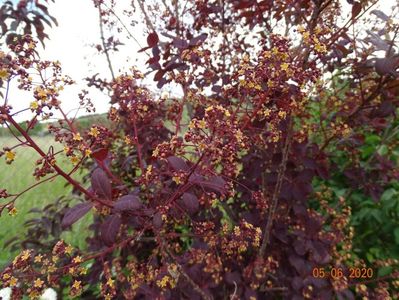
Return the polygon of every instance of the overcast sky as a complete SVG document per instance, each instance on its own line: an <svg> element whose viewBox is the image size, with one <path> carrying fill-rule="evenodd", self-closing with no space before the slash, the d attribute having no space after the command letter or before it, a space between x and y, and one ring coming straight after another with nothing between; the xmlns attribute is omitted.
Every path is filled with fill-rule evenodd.
<svg viewBox="0 0 399 300"><path fill-rule="evenodd" d="M101 77L105 76L109 77L109 71L104 56L98 54L92 45L100 43L100 37L98 17L98 11L94 7L91 0L58 0L54 3L50 2L49 7L50 14L57 18L59 26L47 30L51 40L46 40L46 48L42 50L40 46L39 51L42 58L50 60L59 60L65 73L73 78L78 84L72 88L67 89L61 93L61 100L66 111L72 110L78 107L77 95L81 88L85 88L83 78L92 74L99 73ZM142 53L138 53L139 47L136 43L130 40L128 45L121 47L122 51L112 57L112 62L116 70L127 70L133 65L138 66L142 71L146 71L144 62L148 58ZM28 106L32 100L29 96L18 91L13 87L9 97L11 103L15 109L20 109ZM107 96L93 90L91 94L93 101L98 112L106 112L109 106ZM146 44L144 29L143 25L139 24L132 32L142 45ZM391 7L395 4L396 0L380 0L380 9L387 13L389 13ZM116 1L120 6L122 2L129 6L131 1L125 0L120 1ZM346 13L350 13L350 6L343 0L346 8ZM125 23L129 23L127 19ZM148 83L153 84L149 80ZM80 114L84 114L83 110Z"/></svg>

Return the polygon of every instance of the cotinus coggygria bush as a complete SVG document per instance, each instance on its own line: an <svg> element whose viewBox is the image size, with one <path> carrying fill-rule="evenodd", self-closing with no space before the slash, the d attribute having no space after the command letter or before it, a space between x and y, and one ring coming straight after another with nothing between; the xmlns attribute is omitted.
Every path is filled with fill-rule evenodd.
<svg viewBox="0 0 399 300"><path fill-rule="evenodd" d="M0 53L0 72L3 100L0 106L0 121L15 137L15 145L6 145L1 153L12 169L18 147L30 147L39 154L34 173L37 183L25 191L59 176L73 188L73 194L37 212L40 216L30 223L30 237L35 236L37 243L22 237L11 242L21 253L1 271L2 286L12 288L14 299L37 298L45 288L52 287L67 298L92 299L398 299L399 206L395 197L398 186L399 122L397 116L399 102L398 9L394 8L389 15L376 9L377 1L302 0L298 1L265 0L133 1L124 11L124 16L139 18L147 28L146 44L139 53L147 56L148 74L133 67L125 72L118 72L111 61L118 50L136 40L130 28L117 13L117 1L93 0L100 17L101 44L95 47L109 65L109 80L95 75L87 79L88 88L97 88L109 96L108 125L96 124L78 130L73 116L64 111L59 95L75 81L62 73L60 62L44 61L38 56L36 39L30 35L16 35ZM17 121L17 115L8 99L9 84L17 80L19 89L31 94L30 118L23 127ZM54 146L43 149L29 132L37 124L56 115L61 116L59 121L47 123L49 131L54 138ZM91 216L84 247L74 246L61 238L62 229L79 236L73 225L85 216ZM17 213L20 196L26 192L1 190L0 212ZM90 112L94 108L85 89L76 101ZM370 229L364 203L378 225ZM157 84L157 89L144 85L150 75ZM168 87L172 94L159 96L159 91ZM78 180L75 175L80 169L88 173ZM349 17L341 18L345 6ZM66 167L59 162L66 158L69 162ZM370 251L369 242L377 249Z"/></svg>

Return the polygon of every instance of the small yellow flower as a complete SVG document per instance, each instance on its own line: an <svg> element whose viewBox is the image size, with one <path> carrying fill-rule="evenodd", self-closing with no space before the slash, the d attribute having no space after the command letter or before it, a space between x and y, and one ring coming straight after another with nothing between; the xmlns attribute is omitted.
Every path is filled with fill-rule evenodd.
<svg viewBox="0 0 399 300"><path fill-rule="evenodd" d="M195 122L193 119L191 122L190 120L189 127L188 125L189 129L191 129L191 130L195 128Z"/></svg>
<svg viewBox="0 0 399 300"><path fill-rule="evenodd" d="M5 79L9 76L9 74L7 70L5 69L1 69L0 72L0 79L4 80Z"/></svg>
<svg viewBox="0 0 399 300"><path fill-rule="evenodd" d="M52 265L49 265L48 269L48 273L53 273L58 269L54 266L56 265L50 264Z"/></svg>
<svg viewBox="0 0 399 300"><path fill-rule="evenodd" d="M15 277L11 277L9 284L10 287L15 287L16 286L18 281Z"/></svg>
<svg viewBox="0 0 399 300"><path fill-rule="evenodd" d="M90 157L92 153L91 149L86 149L85 151L85 155L86 157Z"/></svg>
<svg viewBox="0 0 399 300"><path fill-rule="evenodd" d="M107 281L107 285L112 288L114 287L114 279L113 281L110 277Z"/></svg>
<svg viewBox="0 0 399 300"><path fill-rule="evenodd" d="M206 108L205 111L205 112L209 112L209 111L213 110L214 107L212 106L210 106Z"/></svg>
<svg viewBox="0 0 399 300"><path fill-rule="evenodd" d="M90 135L94 137L97 137L100 133L100 131L95 127L91 127L89 134Z"/></svg>
<svg viewBox="0 0 399 300"><path fill-rule="evenodd" d="M72 286L72 288L79 290L81 287L81 281L79 281L75 280Z"/></svg>
<svg viewBox="0 0 399 300"><path fill-rule="evenodd" d="M71 161L73 165L77 165L79 163L80 159L76 156L71 156L70 161Z"/></svg>
<svg viewBox="0 0 399 300"><path fill-rule="evenodd" d="M283 63L282 65L281 63L281 68L283 71L287 71L289 67L289 64L287 63Z"/></svg>
<svg viewBox="0 0 399 300"><path fill-rule="evenodd" d="M166 287L171 278L169 276L165 276L160 280L159 280L156 282L159 287L164 288Z"/></svg>
<svg viewBox="0 0 399 300"><path fill-rule="evenodd" d="M47 97L47 92L40 87L36 88L36 93L37 91L38 98L42 99L46 99Z"/></svg>
<svg viewBox="0 0 399 300"><path fill-rule="evenodd" d="M8 214L11 216L13 216L13 217L17 215L18 212L16 208L14 207L10 210L9 210Z"/></svg>
<svg viewBox="0 0 399 300"><path fill-rule="evenodd" d="M33 41L31 41L28 46L29 49L34 49L36 45L35 44Z"/></svg>
<svg viewBox="0 0 399 300"><path fill-rule="evenodd" d="M65 249L65 253L69 254L70 255L71 255L74 249L71 245L68 245Z"/></svg>
<svg viewBox="0 0 399 300"><path fill-rule="evenodd" d="M206 148L206 145L203 143L199 143L198 148L202 153Z"/></svg>
<svg viewBox="0 0 399 300"><path fill-rule="evenodd" d="M243 138L243 134L241 130L239 129L238 129L235 134L235 136L238 142L241 142Z"/></svg>
<svg viewBox="0 0 399 300"><path fill-rule="evenodd" d="M315 46L315 50L319 53L326 53L327 51L327 50L325 45L320 43L316 43Z"/></svg>
<svg viewBox="0 0 399 300"><path fill-rule="evenodd" d="M36 263L40 263L42 260L43 257L40 253L39 255L35 256L34 261Z"/></svg>
<svg viewBox="0 0 399 300"><path fill-rule="evenodd" d="M34 282L34 287L37 288L41 288L43 285L44 281L43 281L39 278L37 278Z"/></svg>
<svg viewBox="0 0 399 300"><path fill-rule="evenodd" d="M7 274L4 274L2 278L4 279L2 280L7 280L11 277L10 274L6 273Z"/></svg>
<svg viewBox="0 0 399 300"><path fill-rule="evenodd" d="M39 106L39 105L37 101L34 101L30 103L30 109L32 110L36 110Z"/></svg>
<svg viewBox="0 0 399 300"><path fill-rule="evenodd" d="M156 158L157 156L158 158L159 152L159 148L158 147L153 151L152 156Z"/></svg>
<svg viewBox="0 0 399 300"><path fill-rule="evenodd" d="M75 276L76 272L76 268L75 267L71 267L68 269L68 273L72 275L73 276Z"/></svg>
<svg viewBox="0 0 399 300"><path fill-rule="evenodd" d="M37 290L33 290L29 293L28 297L29 295L29 299L37 299L39 296L39 292Z"/></svg>
<svg viewBox="0 0 399 300"><path fill-rule="evenodd" d="M73 140L76 141L81 141L82 139L81 135L79 134L81 133L74 133L73 136Z"/></svg>
<svg viewBox="0 0 399 300"><path fill-rule="evenodd" d="M179 176L175 176L171 179L177 184L180 184L181 182L181 180Z"/></svg>
<svg viewBox="0 0 399 300"><path fill-rule="evenodd" d="M234 233L236 236L240 236L241 234L240 228L237 226L235 226L234 229Z"/></svg>
<svg viewBox="0 0 399 300"><path fill-rule="evenodd" d="M76 264L83 262L83 260L81 256L75 256L77 257L73 258L72 262Z"/></svg>
<svg viewBox="0 0 399 300"><path fill-rule="evenodd" d="M29 259L31 254L31 251L29 250L24 250L21 254L21 259L24 261Z"/></svg>
<svg viewBox="0 0 399 300"><path fill-rule="evenodd" d="M132 142L131 138L129 136L125 136L124 140L127 145L130 145Z"/></svg>
<svg viewBox="0 0 399 300"><path fill-rule="evenodd" d="M107 293L104 298L104 300L112 300L113 297L112 296L110 293Z"/></svg>
<svg viewBox="0 0 399 300"><path fill-rule="evenodd" d="M265 109L263 112L263 113L265 117L269 117L271 113L271 110L269 109Z"/></svg>
<svg viewBox="0 0 399 300"><path fill-rule="evenodd" d="M308 32L303 32L303 38L307 43L309 41L310 37L310 33Z"/></svg>
<svg viewBox="0 0 399 300"><path fill-rule="evenodd" d="M198 123L198 128L203 129L206 127L206 123L204 119L201 119Z"/></svg>
<svg viewBox="0 0 399 300"><path fill-rule="evenodd" d="M278 115L281 119L285 119L287 114L285 111L279 111Z"/></svg>
<svg viewBox="0 0 399 300"><path fill-rule="evenodd" d="M7 162L11 162L14 161L15 157L16 157L16 153L12 151L6 151L5 154L6 160Z"/></svg>

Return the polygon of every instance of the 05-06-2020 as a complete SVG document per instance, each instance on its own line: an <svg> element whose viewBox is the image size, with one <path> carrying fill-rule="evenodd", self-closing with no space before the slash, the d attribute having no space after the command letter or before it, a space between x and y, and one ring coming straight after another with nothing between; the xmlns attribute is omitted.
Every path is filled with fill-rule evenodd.
<svg viewBox="0 0 399 300"><path fill-rule="evenodd" d="M369 279L373 277L374 273L372 268L365 268L351 267L346 270L342 268L332 267L331 269L321 268L313 268L312 272L312 276L315 278L328 278L330 277L334 279L338 279L344 277L344 276L350 278L367 278Z"/></svg>

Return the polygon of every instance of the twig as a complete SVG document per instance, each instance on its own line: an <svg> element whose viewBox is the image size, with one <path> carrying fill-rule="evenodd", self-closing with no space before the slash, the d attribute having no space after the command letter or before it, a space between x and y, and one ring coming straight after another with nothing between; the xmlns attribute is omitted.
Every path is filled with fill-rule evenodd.
<svg viewBox="0 0 399 300"><path fill-rule="evenodd" d="M92 193L87 190L83 187L68 174L63 171L57 164L53 164L52 166L56 172L67 180L71 184L81 192L94 201L102 204L108 207L114 207L111 201L101 199L97 197ZM32 148L44 159L47 160L47 155L43 151L31 137L26 132L13 118L4 108L1 108L1 112L6 115L7 115L7 119L21 134L27 141Z"/></svg>
<svg viewBox="0 0 399 300"><path fill-rule="evenodd" d="M141 0L137 0L138 3L142 12L144 15L146 24L148 28L149 28L154 32L156 31L155 28L150 20L148 15L143 4Z"/></svg>
<svg viewBox="0 0 399 300"><path fill-rule="evenodd" d="M173 261L174 264L176 264L178 270L181 274L193 288L194 290L200 294L203 299L208 300L212 300L213 298L205 293L190 277L184 270L182 266L178 263L174 257L170 252L169 250L165 248L165 250L168 255Z"/></svg>
<svg viewBox="0 0 399 300"><path fill-rule="evenodd" d="M101 39L102 43L108 64L111 74L113 80L115 80L115 76L111 61L107 47L106 43L105 42L104 31L102 17L101 2L98 6L99 16L99 20Z"/></svg>
<svg viewBox="0 0 399 300"><path fill-rule="evenodd" d="M289 121L286 138L283 151L283 157L281 163L279 167L278 172L277 182L273 193L272 200L272 205L269 211L268 218L266 226L264 230L262 243L258 253L258 257L263 258L265 251L270 239L270 234L273 223L273 221L277 206L281 188L283 180L291 144L291 140L293 128L293 117L291 116Z"/></svg>
<svg viewBox="0 0 399 300"><path fill-rule="evenodd" d="M125 29L129 36L130 37L135 41L140 48L140 49L144 48L140 43L129 30L122 20L120 18L111 7L110 9L104 2L103 4L117 19L124 29ZM146 55L149 56L150 56L149 54L145 52Z"/></svg>

